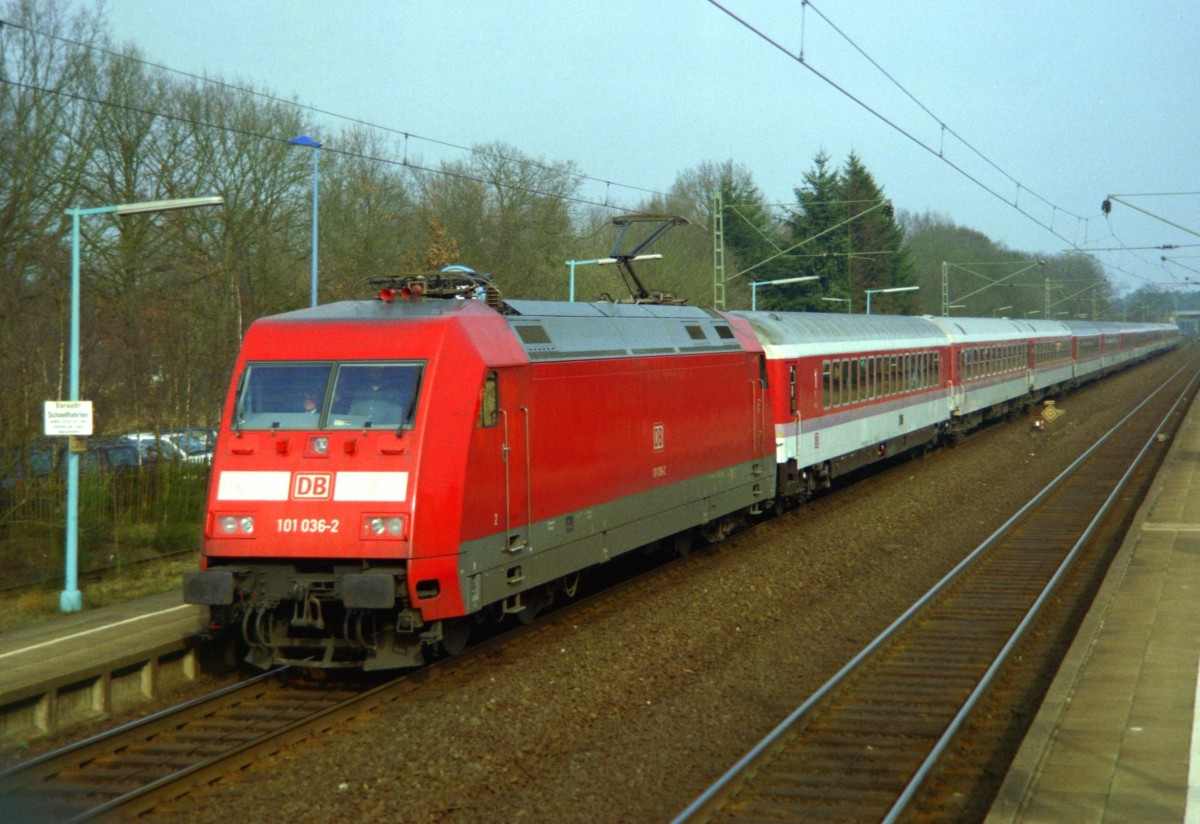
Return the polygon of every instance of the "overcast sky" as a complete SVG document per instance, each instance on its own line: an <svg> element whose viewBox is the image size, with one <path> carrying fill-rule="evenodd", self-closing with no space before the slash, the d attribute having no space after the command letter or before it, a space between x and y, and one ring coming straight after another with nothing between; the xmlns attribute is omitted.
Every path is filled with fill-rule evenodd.
<svg viewBox="0 0 1200 824"><path fill-rule="evenodd" d="M826 150L839 165L855 150L899 210L937 212L1018 251L1056 253L1073 246L1095 249L1114 280L1132 287L1200 280L1200 46L1200 3L1193 1L1031 0L816 0L807 7L795 0L538 0L307 0L107 0L107 18L117 43L135 43L150 60L180 70L254 84L320 109L426 138L463 146L500 140L538 158L574 161L589 177L644 189L664 191L679 173L705 161L733 160L749 170L769 202L789 202L818 150ZM640 193L594 182L584 196L635 203ZM311 114L314 138L326 141L349 123ZM413 152L434 163L454 154L433 142L409 139ZM1105 219L1100 207L1108 194L1120 196ZM1179 249L1123 249L1168 244Z"/></svg>

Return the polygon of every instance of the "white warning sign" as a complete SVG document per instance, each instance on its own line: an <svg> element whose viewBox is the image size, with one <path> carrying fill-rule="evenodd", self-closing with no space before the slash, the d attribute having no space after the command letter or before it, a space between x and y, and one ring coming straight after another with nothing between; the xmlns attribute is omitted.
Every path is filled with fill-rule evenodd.
<svg viewBox="0 0 1200 824"><path fill-rule="evenodd" d="M89 436L93 434L93 401L45 401L44 406L44 434L48 436Z"/></svg>

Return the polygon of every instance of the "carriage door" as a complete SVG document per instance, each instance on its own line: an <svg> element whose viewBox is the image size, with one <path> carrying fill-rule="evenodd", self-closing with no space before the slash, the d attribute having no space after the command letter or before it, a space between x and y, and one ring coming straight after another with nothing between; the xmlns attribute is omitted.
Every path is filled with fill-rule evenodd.
<svg viewBox="0 0 1200 824"><path fill-rule="evenodd" d="M794 361L789 367L788 377L789 381L788 387L790 415L791 421L794 426L794 433L787 448L788 457L799 458L801 446L801 431L802 425L797 372L798 374L798 364Z"/></svg>
<svg viewBox="0 0 1200 824"><path fill-rule="evenodd" d="M967 346L951 350L951 411L952 415L960 415L965 399L965 382L972 364L971 351Z"/></svg>

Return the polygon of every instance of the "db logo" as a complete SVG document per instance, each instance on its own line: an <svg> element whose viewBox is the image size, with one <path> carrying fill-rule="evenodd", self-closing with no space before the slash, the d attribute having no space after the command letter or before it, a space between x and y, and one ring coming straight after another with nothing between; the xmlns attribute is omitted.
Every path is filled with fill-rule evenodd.
<svg viewBox="0 0 1200 824"><path fill-rule="evenodd" d="M326 500L330 499L332 491L332 475L328 473L296 473L293 478L292 499L307 499Z"/></svg>

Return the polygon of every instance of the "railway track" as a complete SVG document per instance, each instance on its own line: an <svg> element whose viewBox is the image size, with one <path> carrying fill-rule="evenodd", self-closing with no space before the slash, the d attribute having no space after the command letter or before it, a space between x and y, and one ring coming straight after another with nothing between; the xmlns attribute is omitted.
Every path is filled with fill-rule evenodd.
<svg viewBox="0 0 1200 824"><path fill-rule="evenodd" d="M313 734L313 724L359 701L364 690L340 684L286 678L279 672L272 672L16 765L0 773L0 819L8 821L82 821L119 809L122 816L136 815L234 768L261 754L265 748L275 749L291 740Z"/></svg>
<svg viewBox="0 0 1200 824"><path fill-rule="evenodd" d="M332 729L378 707L404 699L436 682L435 690L454 690L455 675L501 653L525 637L578 621L589 612L608 612L633 599L665 575L679 574L696 556L634 572L629 577L605 583L597 593L566 604L531 625L518 625L471 645L464 653L394 677L332 674L312 680L276 670L0 770L0 822L70 822L113 819L126 820L156 810L168 809L194 789L212 783L290 745Z"/></svg>
<svg viewBox="0 0 1200 824"><path fill-rule="evenodd" d="M1164 426L1177 426L1195 384L1194 365L1178 372L995 533L676 818L675 823L706 821L873 821L978 819L979 810L969 795L986 781L980 774L997 768L983 738L1006 735L995 729L1015 695L1030 690L1031 659L1045 654L1057 630L1038 622L1054 611L1080 616L1086 611L1053 604L1069 588L1089 590L1083 600L1088 604L1125 529L1114 529L1110 517L1123 497L1130 514L1142 496L1122 494L1139 471L1149 480L1154 468L1144 466Z"/></svg>

